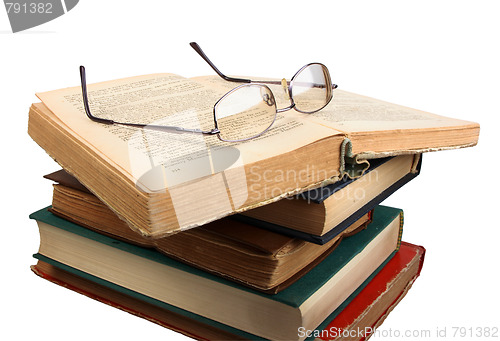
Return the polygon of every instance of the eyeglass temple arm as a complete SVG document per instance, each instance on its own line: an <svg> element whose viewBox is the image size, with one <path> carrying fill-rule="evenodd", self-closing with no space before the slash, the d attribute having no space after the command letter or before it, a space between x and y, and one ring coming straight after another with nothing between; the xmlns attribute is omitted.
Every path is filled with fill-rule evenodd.
<svg viewBox="0 0 500 341"><path fill-rule="evenodd" d="M210 60L203 51L199 45L195 42L191 42L190 45L212 68L220 77L227 81L245 83L251 83L255 82L256 83L271 84L280 85L282 81L263 80L265 81L253 81L249 79L234 78L224 75ZM336 89L337 85L332 83L332 89ZM317 87L324 87L324 85L319 85L319 83ZM291 82L287 81L288 85Z"/></svg>
<svg viewBox="0 0 500 341"><path fill-rule="evenodd" d="M224 75L210 60L203 51L199 45L195 42L191 42L190 45L212 68L220 77L227 81L243 83L251 83L252 81L248 79L244 79L231 77Z"/></svg>
<svg viewBox="0 0 500 341"><path fill-rule="evenodd" d="M82 95L83 103L86 114L88 118L95 122L111 125L111 124L115 124L134 127L140 128L144 128L153 130L157 130L176 133L196 133L200 134L213 135L221 132L216 128L209 131L203 131L199 129L191 129L173 126L166 126L143 124L129 123L117 122L109 119L105 119L94 116L91 112L89 107L87 91L85 67L80 65L80 72Z"/></svg>
<svg viewBox="0 0 500 341"><path fill-rule="evenodd" d="M253 81L251 80L250 82L260 83L267 84L282 85L282 81L274 81L270 80L258 81ZM315 83L314 82L313 87L318 88L324 88L327 87L323 84L317 84ZM332 84L332 90L337 88L339 86L336 84ZM312 85L309 83L302 83L308 86ZM286 81L287 85L290 85L290 81ZM296 84L301 84L299 83L293 83Z"/></svg>
<svg viewBox="0 0 500 341"><path fill-rule="evenodd" d="M87 117L93 121L100 123L107 124L114 124L115 122L111 120L96 117L91 113L88 102L86 79L85 67L80 65L81 90L82 88L82 98L85 111Z"/></svg>

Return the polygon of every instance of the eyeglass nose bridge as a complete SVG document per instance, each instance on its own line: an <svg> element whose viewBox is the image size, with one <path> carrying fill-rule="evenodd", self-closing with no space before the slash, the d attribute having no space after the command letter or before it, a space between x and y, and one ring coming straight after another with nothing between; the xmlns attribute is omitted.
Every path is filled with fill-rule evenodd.
<svg viewBox="0 0 500 341"><path fill-rule="evenodd" d="M290 99L289 86L289 85L286 79L284 77L281 81L281 85L286 96L285 98L288 99Z"/></svg>
<svg viewBox="0 0 500 341"><path fill-rule="evenodd" d="M279 113L291 110L292 109L295 107L295 104L292 97L290 95L290 89L291 85L290 84L286 79L287 78L283 78L281 81L281 85L285 94L285 99L286 99L290 100L290 104L288 107L282 108L278 108L277 107L276 112Z"/></svg>

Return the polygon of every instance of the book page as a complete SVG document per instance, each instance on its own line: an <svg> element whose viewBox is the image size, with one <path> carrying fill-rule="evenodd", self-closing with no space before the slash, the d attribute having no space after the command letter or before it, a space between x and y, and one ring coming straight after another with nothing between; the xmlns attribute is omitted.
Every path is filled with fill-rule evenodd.
<svg viewBox="0 0 500 341"><path fill-rule="evenodd" d="M294 110L287 111L280 115L299 115L301 120L306 121L333 128L346 133L376 131L384 131L400 129L426 129L438 127L460 126L471 123L465 121L441 116L395 104L345 91L336 88L333 92L333 99L326 107L315 113L310 114L298 113ZM204 76L192 78L198 82L206 84L211 88L216 88L227 91L239 83L226 82L217 76ZM281 85L267 84L275 95L277 107L282 108L288 107L291 103ZM261 77L254 77L250 79L269 80L275 80ZM243 76L236 77L249 78Z"/></svg>
<svg viewBox="0 0 500 341"><path fill-rule="evenodd" d="M336 88L333 92L333 99L326 107L312 114L297 113L294 109L281 114L285 116L290 115L300 115L301 120L327 127L343 132L348 142L346 151L351 155L356 155L356 161L360 159L440 150L471 146L477 143L479 131L479 125L475 123L441 116L345 91ZM275 95L278 108L288 108L292 103L285 89L289 83L283 88L279 81L274 80L273 84L267 84ZM309 97L300 96L300 106L318 107L315 101L321 98L308 91ZM226 86L230 82L225 82L216 76L195 79L208 83L211 87ZM294 92L292 82L292 93Z"/></svg>
<svg viewBox="0 0 500 341"><path fill-rule="evenodd" d="M464 121L441 116L403 106L352 93L338 89L336 89L331 103L324 109L316 113L311 114L309 118L348 133L359 132L405 129L425 129L439 127L459 126L469 123Z"/></svg>
<svg viewBox="0 0 500 341"><path fill-rule="evenodd" d="M68 128L93 147L107 156L141 185L142 189L148 191L158 191L233 168L288 152L323 138L341 133L335 129L304 120L302 115L295 112L278 116L271 130L256 139L238 143L221 142L215 135L206 135L191 133L178 133L156 129L155 126L172 126L209 131L214 128L213 107L216 101L227 91L227 87L210 87L198 82L171 74L153 74L88 85L88 95L91 112L95 116L120 122L136 123L150 125L145 128L141 128L102 124L90 120L85 114L80 86L36 94L42 101Z"/></svg>

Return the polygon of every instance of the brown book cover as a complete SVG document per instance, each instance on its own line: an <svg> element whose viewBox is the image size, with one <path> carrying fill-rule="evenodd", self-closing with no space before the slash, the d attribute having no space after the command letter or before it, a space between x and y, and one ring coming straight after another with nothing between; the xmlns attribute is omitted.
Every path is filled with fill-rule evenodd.
<svg viewBox="0 0 500 341"><path fill-rule="evenodd" d="M319 245L283 235L227 218L220 219L198 228L157 239L145 238L135 233L105 205L69 174L62 170L44 176L48 179L55 181L51 212L68 220L103 234L145 247L152 247L169 256L185 263L267 293L274 294L289 286L330 254L341 241L343 237L351 235L364 228L371 220L371 213L365 215L325 245Z"/></svg>

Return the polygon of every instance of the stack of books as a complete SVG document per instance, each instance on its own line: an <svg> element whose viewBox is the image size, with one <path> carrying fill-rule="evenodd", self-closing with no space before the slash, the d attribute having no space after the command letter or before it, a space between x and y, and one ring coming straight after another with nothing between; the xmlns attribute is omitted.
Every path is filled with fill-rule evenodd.
<svg viewBox="0 0 500 341"><path fill-rule="evenodd" d="M379 205L383 200L417 176L421 168L423 152L472 146L478 142L479 126L475 123L446 118L338 90L334 102L316 114L289 113L278 116L275 128L256 139L239 143L224 143L211 136L173 134L155 129L102 125L86 118L81 99L81 89L77 87L38 94L42 102L33 104L29 114L29 135L64 169L45 176L54 182L53 204L30 215L38 223L41 243L32 270L42 278L197 339L210 340L252 340L367 339L405 295L421 271L425 249L402 241L403 210ZM171 74L155 74L89 85L89 94L94 112L111 114L110 118L121 122L135 116L152 125L179 122L204 129L212 102L227 90L227 85L211 77L187 79Z"/></svg>

